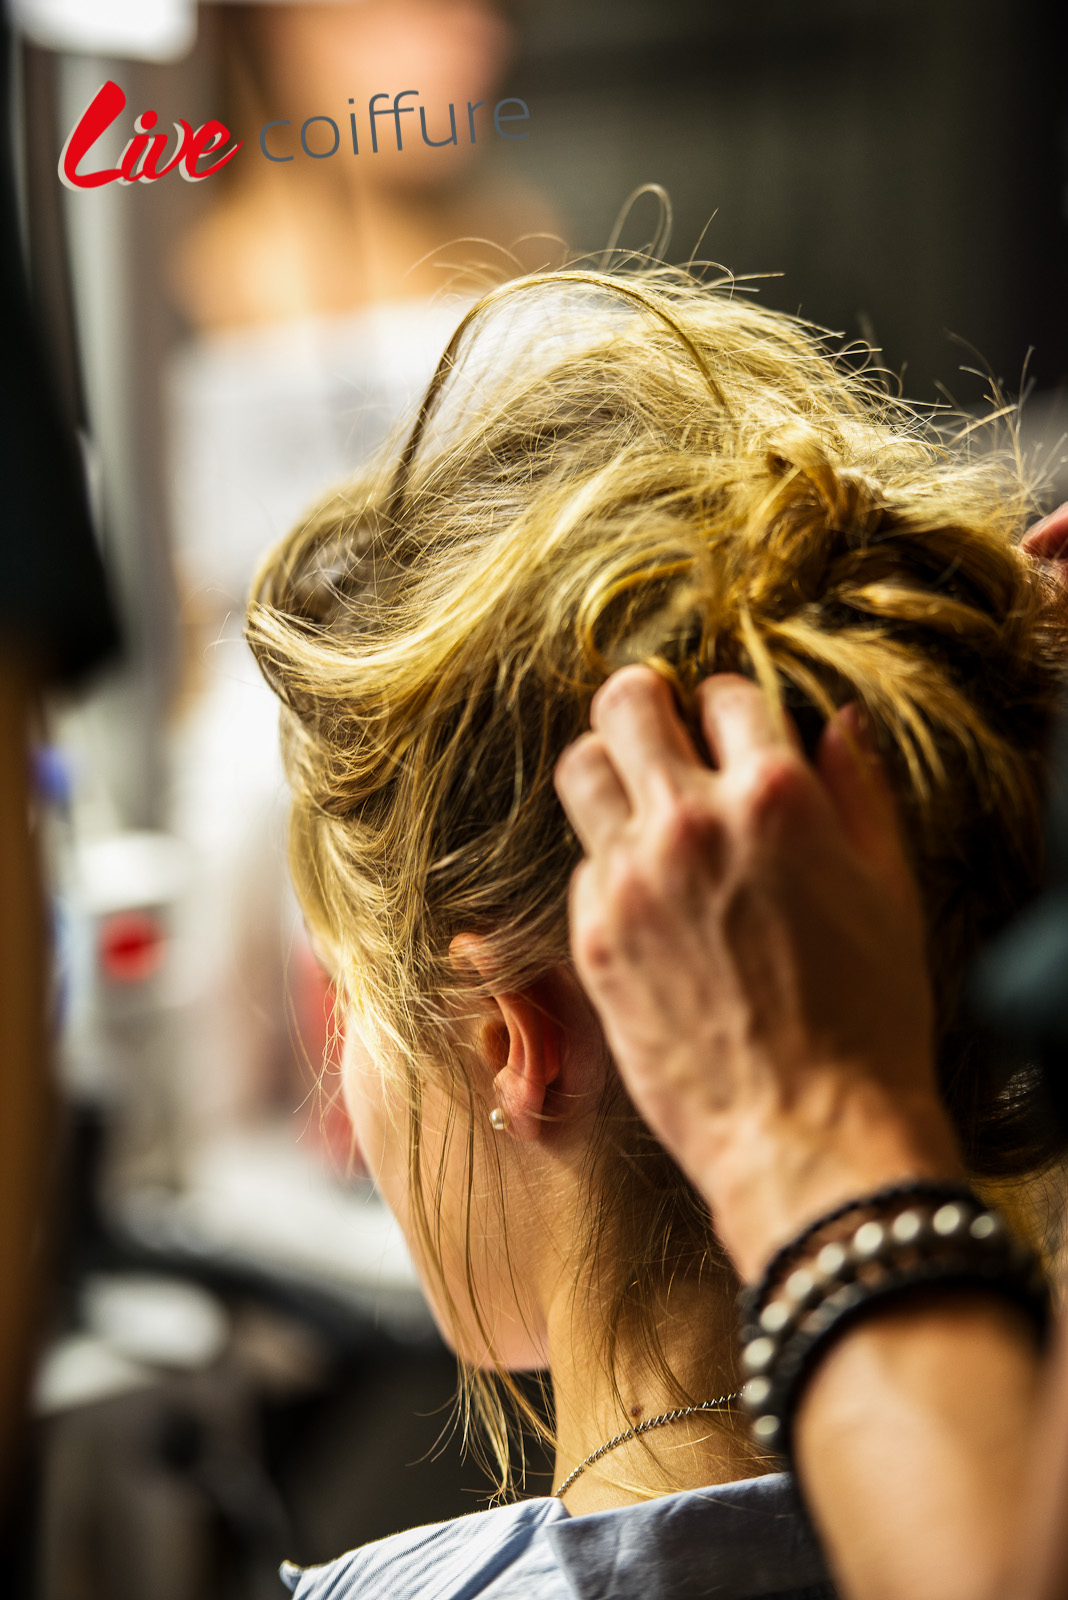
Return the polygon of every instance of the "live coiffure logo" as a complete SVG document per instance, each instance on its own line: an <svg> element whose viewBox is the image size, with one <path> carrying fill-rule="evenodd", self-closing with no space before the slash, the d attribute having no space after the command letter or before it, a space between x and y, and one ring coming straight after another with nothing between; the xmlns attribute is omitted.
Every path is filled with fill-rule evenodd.
<svg viewBox="0 0 1068 1600"><path fill-rule="evenodd" d="M175 136L159 128L157 112L149 108L134 118L133 130L115 166L94 164L94 148L126 109L126 95L117 83L108 79L90 100L66 139L58 162L59 177L70 190L92 190L111 184L153 183L175 170L185 181L199 182L219 171L236 157L246 143L218 119L210 119L194 129L184 118L174 123ZM430 128L426 107L418 101L418 89L403 89L393 94L383 91L370 96L362 129L356 108L347 113L346 154L371 158L387 150L404 151L405 134L434 149L477 143L491 124L498 138L515 141L529 136L530 109L524 100L510 95L490 107L484 101L465 101L459 116L454 101ZM338 155L342 147L341 125L330 115L320 113L304 118L294 139L292 119L273 118L259 129L258 146L264 159L278 166L296 160L299 149L303 157L321 161ZM418 129L402 126L402 117L418 113Z"/></svg>

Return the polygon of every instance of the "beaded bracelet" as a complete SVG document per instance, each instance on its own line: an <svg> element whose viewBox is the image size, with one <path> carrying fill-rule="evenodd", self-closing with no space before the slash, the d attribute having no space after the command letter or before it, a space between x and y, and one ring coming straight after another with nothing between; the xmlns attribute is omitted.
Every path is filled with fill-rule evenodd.
<svg viewBox="0 0 1068 1600"><path fill-rule="evenodd" d="M755 1441L789 1458L791 1422L804 1380L842 1328L889 1299L931 1286L956 1292L977 1288L1006 1297L1029 1311L1043 1332L1049 1315L1049 1289L1035 1253L1011 1232L1003 1218L962 1186L918 1182L898 1185L851 1202L819 1219L775 1256L758 1284L740 1297L742 1317L742 1366L747 1378L742 1394ZM845 1238L816 1246L821 1233L857 1211L874 1212Z"/></svg>
<svg viewBox="0 0 1068 1600"><path fill-rule="evenodd" d="M850 1199L818 1217L775 1251L756 1283L741 1290L737 1303L744 1336L746 1323L764 1303L786 1267L796 1263L818 1236L852 1214L867 1210L881 1211L900 1199L910 1203L921 1200L944 1201L964 1200L970 1203L979 1204L972 1188L954 1180L907 1179L885 1186L868 1195Z"/></svg>

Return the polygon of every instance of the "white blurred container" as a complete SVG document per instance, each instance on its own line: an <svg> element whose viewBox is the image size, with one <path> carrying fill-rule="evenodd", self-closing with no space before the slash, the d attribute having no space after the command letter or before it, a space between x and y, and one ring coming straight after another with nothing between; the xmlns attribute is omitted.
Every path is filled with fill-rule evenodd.
<svg viewBox="0 0 1068 1600"><path fill-rule="evenodd" d="M109 1128L106 1182L109 1189L149 1185L171 1187L179 1181L183 1140L177 1086L178 1011L172 984L176 914L189 880L189 851L182 842L163 832L129 831L78 843L71 852L65 883L60 884L67 968L65 1016L61 1032L60 1057L66 1086L74 1098L99 1105Z"/></svg>

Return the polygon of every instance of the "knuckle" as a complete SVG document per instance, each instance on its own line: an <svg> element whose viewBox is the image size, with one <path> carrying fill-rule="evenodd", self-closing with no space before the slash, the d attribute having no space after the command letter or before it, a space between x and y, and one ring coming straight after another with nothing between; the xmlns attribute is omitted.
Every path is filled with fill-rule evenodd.
<svg viewBox="0 0 1068 1600"><path fill-rule="evenodd" d="M620 852L610 870L606 887L606 900L611 909L615 921L621 929L638 921L646 922L657 914L662 897L654 871L650 872L648 863L636 854Z"/></svg>
<svg viewBox="0 0 1068 1600"><path fill-rule="evenodd" d="M750 762L741 781L741 797L744 808L752 822L760 829L781 823L796 814L807 800L812 775L798 756L789 751L776 749L763 751Z"/></svg>
<svg viewBox="0 0 1068 1600"><path fill-rule="evenodd" d="M652 840L656 861L662 869L674 863L690 867L717 854L722 835L722 821L716 809L706 796L683 791L673 796L671 804L665 807L654 830Z"/></svg>
<svg viewBox="0 0 1068 1600"><path fill-rule="evenodd" d="M576 928L573 938L573 952L580 971L597 977L608 973L617 965L618 947L615 942L607 937L604 928L599 922L591 921Z"/></svg>

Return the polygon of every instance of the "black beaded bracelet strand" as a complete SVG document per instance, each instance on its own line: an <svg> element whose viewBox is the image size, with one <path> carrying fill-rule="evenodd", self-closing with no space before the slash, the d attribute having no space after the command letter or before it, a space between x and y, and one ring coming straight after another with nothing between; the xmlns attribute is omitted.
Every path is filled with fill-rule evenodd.
<svg viewBox="0 0 1068 1600"><path fill-rule="evenodd" d="M770 1286L747 1306L741 1362L748 1379L741 1396L751 1416L753 1439L789 1458L792 1419L804 1381L835 1338L853 1321L890 1299L932 1287L958 1292L976 1288L1010 1299L1032 1315L1041 1336L1049 1319L1049 1289L1037 1258L1027 1245L1012 1233L1004 1219L970 1192L956 1187L956 1198L919 1197L917 1186L892 1194L882 1191L824 1218L808 1232L809 1242L850 1211L878 1209L883 1216L863 1221L847 1240L827 1243L807 1263L796 1268L779 1287ZM784 1264L796 1260L806 1247L793 1240L797 1248L781 1254Z"/></svg>
<svg viewBox="0 0 1068 1600"><path fill-rule="evenodd" d="M818 1235L852 1214L871 1209L878 1211L899 1201L949 1201L962 1200L978 1205L978 1198L969 1186L953 1180L905 1179L882 1187L868 1195L851 1198L818 1217L775 1251L755 1284L742 1288L737 1300L739 1319L742 1326L751 1321L786 1268L799 1260L807 1248Z"/></svg>

